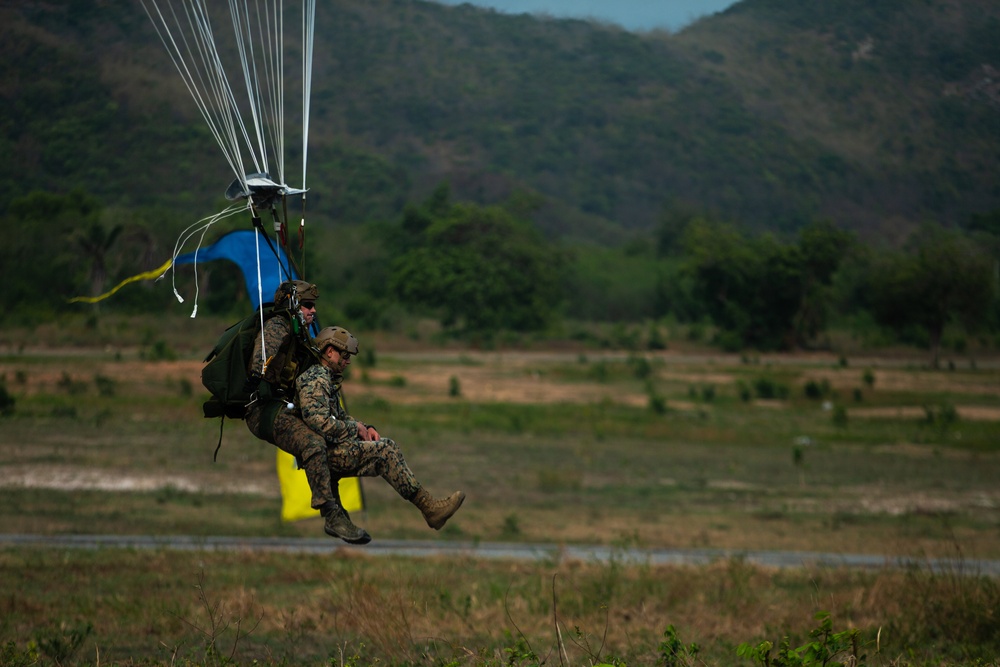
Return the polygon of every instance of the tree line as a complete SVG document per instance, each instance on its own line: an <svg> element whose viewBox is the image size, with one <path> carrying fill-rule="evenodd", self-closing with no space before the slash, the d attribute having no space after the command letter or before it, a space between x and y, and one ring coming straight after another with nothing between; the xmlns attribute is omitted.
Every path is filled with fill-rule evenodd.
<svg viewBox="0 0 1000 667"><path fill-rule="evenodd" d="M337 298L326 307L343 321L367 328L393 327L390 318L434 317L451 336L483 338L506 332L552 334L566 321L639 323L665 320L710 326L714 343L726 350L781 350L823 347L833 327L875 332L872 341L911 343L931 350L935 359L950 330L966 342L973 336L992 344L1000 325L1000 212L973 217L960 229L927 223L897 247L867 243L828 221L813 221L792 235L752 232L737 224L679 206L667 207L653 233L640 235L620 248L546 239L529 220L543 203L534 195L513 195L502 204L486 206L453 200L449 185L441 184L425 201L408 204L396 219L319 231L306 256L311 279ZM70 297L100 293L128 276L161 265L179 230L165 214L105 209L97 198L78 191L63 195L38 191L14 200L6 222L32 231L12 236L0 249L4 320L19 318L53 319L68 311L148 313L152 302L170 298L163 290L138 284L97 305L67 304ZM199 287L206 311L236 316L248 303L237 269L224 261L201 265Z"/></svg>

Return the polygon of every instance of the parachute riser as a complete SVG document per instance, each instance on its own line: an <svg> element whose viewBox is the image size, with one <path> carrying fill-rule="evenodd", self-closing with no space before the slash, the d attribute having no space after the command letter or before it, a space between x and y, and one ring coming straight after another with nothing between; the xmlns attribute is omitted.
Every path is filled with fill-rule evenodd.
<svg viewBox="0 0 1000 667"><path fill-rule="evenodd" d="M252 198L248 198L248 209L251 215L252 225L265 240L275 257L286 280L292 280L294 275L305 276L295 259L288 246L287 240L286 225L283 218L279 216L277 208L271 199L269 209L272 217L275 237L280 246L284 248L288 266L283 263L281 257L272 241L263 224L260 210ZM287 219L287 199L282 195L282 207L284 211L284 218Z"/></svg>

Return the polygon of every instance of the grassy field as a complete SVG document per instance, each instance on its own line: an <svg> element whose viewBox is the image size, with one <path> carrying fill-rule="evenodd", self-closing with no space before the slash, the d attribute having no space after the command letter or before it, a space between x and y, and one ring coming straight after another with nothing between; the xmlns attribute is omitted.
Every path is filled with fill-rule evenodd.
<svg viewBox="0 0 1000 667"><path fill-rule="evenodd" d="M377 539L424 539L748 550L790 550L969 560L1000 558L1000 363L986 355L956 357L931 370L922 354L725 355L677 344L655 353L554 345L483 351L414 345L411 341L369 336L374 342L353 367L346 389L351 411L400 444L412 468L431 493L468 492L465 506L440 534L428 529L417 512L378 478L365 483L367 510L353 517ZM735 558L696 568L554 562L534 563L371 557L332 542L330 555L11 548L0 550L0 664L29 664L36 649L42 664L515 664L754 664L742 643L773 642L773 660L784 636L796 647L813 639L832 652L859 642L867 665L995 664L1000 651L1000 593L995 580L968 572L812 569L772 571ZM322 537L319 520L282 524L273 447L255 440L241 422L227 422L217 463L212 462L220 423L200 418L202 339L188 348L132 332L127 345L30 347L6 337L0 371L10 409L0 420L0 533Z"/></svg>

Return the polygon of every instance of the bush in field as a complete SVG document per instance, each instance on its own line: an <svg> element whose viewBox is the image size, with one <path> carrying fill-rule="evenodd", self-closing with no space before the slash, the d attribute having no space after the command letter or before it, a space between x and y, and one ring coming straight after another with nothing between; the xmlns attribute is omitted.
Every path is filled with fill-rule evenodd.
<svg viewBox="0 0 1000 667"><path fill-rule="evenodd" d="M4 384L0 384L0 415L8 415L13 413L15 408L16 400L14 397L9 394Z"/></svg>
<svg viewBox="0 0 1000 667"><path fill-rule="evenodd" d="M117 387L117 382L112 378L98 374L94 378L94 382L100 395L106 397L111 397L115 396Z"/></svg>
<svg viewBox="0 0 1000 667"><path fill-rule="evenodd" d="M148 351L143 351L143 357L151 361L173 361L177 359L177 354L169 345L166 341L160 340L156 340Z"/></svg>
<svg viewBox="0 0 1000 667"><path fill-rule="evenodd" d="M87 388L86 382L74 380L67 372L63 372L61 377L57 384L60 389L71 395L78 395L84 393Z"/></svg>
<svg viewBox="0 0 1000 667"><path fill-rule="evenodd" d="M773 642L765 641L755 646L745 643L740 645L736 651L739 656L751 660L756 664L768 667L819 667L829 665L863 665L866 658L858 629L850 629L834 633L829 613L824 611L815 615L820 622L819 626L810 632L811 641L796 648L791 648L789 639L785 637L780 643L776 654L772 656Z"/></svg>
<svg viewBox="0 0 1000 667"><path fill-rule="evenodd" d="M952 426L959 421L959 417L957 409L951 403L944 403L938 406L924 406L925 418L925 422L931 426L936 426L944 430Z"/></svg>
<svg viewBox="0 0 1000 667"><path fill-rule="evenodd" d="M816 400L831 396L831 387L829 382L826 378L820 381L809 380L804 387L804 392L807 398Z"/></svg>
<svg viewBox="0 0 1000 667"><path fill-rule="evenodd" d="M788 386L767 377L760 377L755 380L753 384L754 390L758 398L763 399L784 399L788 397L790 392Z"/></svg>
<svg viewBox="0 0 1000 667"><path fill-rule="evenodd" d="M832 418L834 425L840 428L845 428L848 424L848 414L846 409L843 405L838 405L833 408Z"/></svg>

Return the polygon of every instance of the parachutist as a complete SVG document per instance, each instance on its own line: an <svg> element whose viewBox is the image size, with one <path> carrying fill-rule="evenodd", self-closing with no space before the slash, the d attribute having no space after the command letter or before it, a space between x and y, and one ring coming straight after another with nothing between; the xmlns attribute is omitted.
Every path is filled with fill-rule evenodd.
<svg viewBox="0 0 1000 667"><path fill-rule="evenodd" d="M445 498L434 498L419 482L406 462L398 445L391 439L382 437L375 428L356 419L347 412L342 391L345 370L359 350L358 340L343 327L325 327L313 340L321 362L308 368L296 380L296 398L303 422L326 440L330 472L335 486L342 477L382 477L403 498L419 509L429 527L439 531L464 502L466 493L458 491Z"/></svg>

